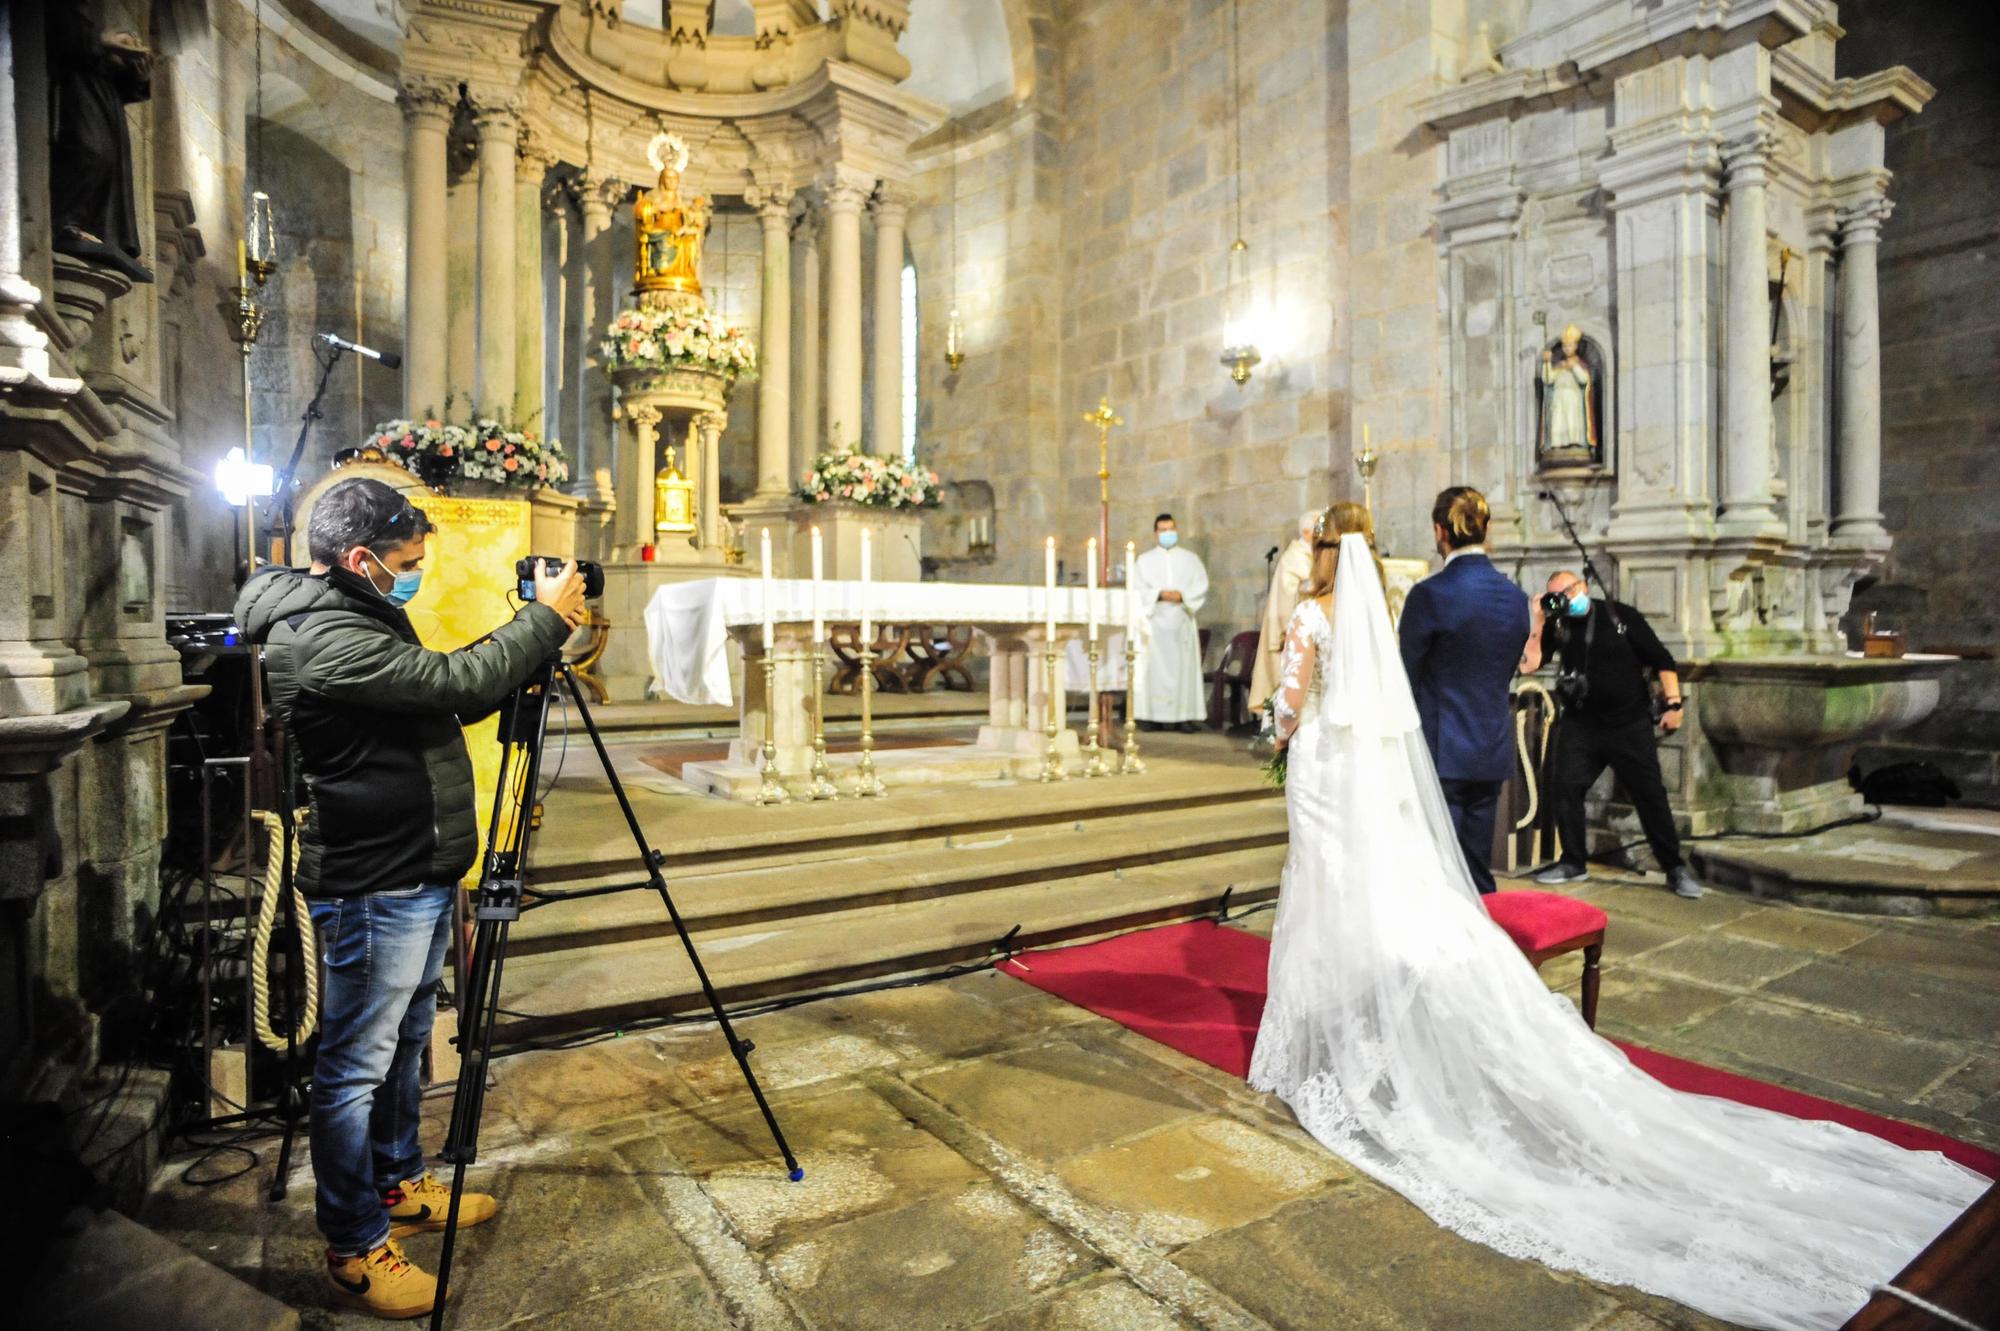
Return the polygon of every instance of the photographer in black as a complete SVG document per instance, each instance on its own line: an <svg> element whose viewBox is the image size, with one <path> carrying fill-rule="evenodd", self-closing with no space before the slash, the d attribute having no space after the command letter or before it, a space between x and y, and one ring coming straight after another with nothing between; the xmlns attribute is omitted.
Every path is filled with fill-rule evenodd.
<svg viewBox="0 0 2000 1331"><path fill-rule="evenodd" d="M1548 789L1563 858L1534 877L1537 883L1553 886L1587 880L1585 802L1587 792L1608 764L1631 800L1649 844L1670 888L1681 898L1698 899L1704 890L1684 865L1656 751L1656 727L1668 733L1680 728L1682 701L1676 662L1640 613L1625 603L1593 600L1583 578L1567 570L1551 577L1537 609L1543 621L1539 635L1531 638L1522 663L1523 673L1535 671L1550 653L1560 660L1556 690L1559 708ZM1646 670L1657 671L1666 702L1656 723Z"/></svg>
<svg viewBox="0 0 2000 1331"><path fill-rule="evenodd" d="M422 647L404 609L422 579L430 522L402 493L377 480L357 477L331 485L313 507L307 529L311 569L272 568L249 580L238 598L236 618L250 640L263 645L271 699L286 727L310 795L297 874L325 960L322 1018L310 1099L310 1133L318 1225L326 1240L325 1276L337 1304L398 1320L431 1311L437 1282L403 1255L400 1238L443 1228L449 1188L427 1171L420 1143L419 1057L429 1044L459 881L478 857L472 768L461 725L496 708L557 651L584 614L585 584L575 560L532 578L533 601L484 639L448 654ZM496 1213L492 1196L466 1193L459 1224L478 1224Z"/></svg>

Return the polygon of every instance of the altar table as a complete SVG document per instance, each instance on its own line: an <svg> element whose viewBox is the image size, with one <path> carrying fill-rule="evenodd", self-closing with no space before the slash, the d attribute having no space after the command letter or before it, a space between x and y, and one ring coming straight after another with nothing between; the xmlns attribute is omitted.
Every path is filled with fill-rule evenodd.
<svg viewBox="0 0 2000 1331"><path fill-rule="evenodd" d="M756 766L767 705L771 706L778 771L787 778L803 777L812 765L810 665L798 658L810 650L813 584L807 579L774 579L767 585L774 636L773 703L765 698L762 633L767 591L763 579L702 579L656 589L643 616L655 690L679 702L709 705L738 704L741 731L731 746L729 763ZM864 608L878 624L972 625L991 659L988 720L975 747L989 753L1040 754L1051 706L1044 656L1049 594L1039 586L922 582L829 581L820 583L820 611L826 624L859 624ZM1081 587L1058 587L1053 594L1057 652L1087 635L1090 592ZM1126 622L1126 596L1123 588L1097 590L1101 639ZM1055 706L1065 706L1069 682L1058 659ZM1075 735L1062 726L1058 747L1072 758L1078 750ZM733 676L731 642L742 665L740 700Z"/></svg>

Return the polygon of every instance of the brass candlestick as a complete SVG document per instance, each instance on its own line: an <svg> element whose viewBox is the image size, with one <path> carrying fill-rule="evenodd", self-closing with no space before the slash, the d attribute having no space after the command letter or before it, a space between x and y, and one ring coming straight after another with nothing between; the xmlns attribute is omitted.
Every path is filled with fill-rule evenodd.
<svg viewBox="0 0 2000 1331"><path fill-rule="evenodd" d="M776 707L775 684L777 661L775 654L767 650L762 663L765 687L765 709L764 730L761 748L761 781L756 803L764 806L787 803L791 796L779 779L775 738L775 711Z"/></svg>
<svg viewBox="0 0 2000 1331"><path fill-rule="evenodd" d="M873 754L874 740L872 729L872 698L874 693L873 664L876 655L871 641L862 642L860 654L862 689L861 751L857 771L856 798L886 797L886 785L879 779Z"/></svg>
<svg viewBox="0 0 2000 1331"><path fill-rule="evenodd" d="M838 788L832 780L827 759L824 724L824 675L825 653L823 644L815 643L810 654L813 683L813 756L808 785L808 797L813 800L830 800L839 798Z"/></svg>
<svg viewBox="0 0 2000 1331"><path fill-rule="evenodd" d="M1372 449L1372 444L1364 438L1364 449L1355 456L1355 462L1364 484L1364 497L1363 506L1372 513L1372 480L1379 462L1379 455Z"/></svg>
<svg viewBox="0 0 2000 1331"><path fill-rule="evenodd" d="M1147 769L1140 757L1140 745L1137 738L1138 728L1133 702L1136 690L1136 633L1129 625L1126 633L1125 658L1127 673L1126 708L1127 712L1125 740L1119 766L1120 775L1142 775Z"/></svg>
<svg viewBox="0 0 2000 1331"><path fill-rule="evenodd" d="M1088 643L1089 689L1089 714L1086 747L1086 758L1082 774L1087 778L1105 777L1110 774L1100 739L1099 696L1099 673L1100 653L1098 641L1093 637Z"/></svg>
<svg viewBox="0 0 2000 1331"><path fill-rule="evenodd" d="M1060 710L1056 649L1052 638L1045 649L1045 686L1048 694L1046 727L1042 769L1038 779L1044 783L1064 780L1068 778L1058 751L1059 720Z"/></svg>

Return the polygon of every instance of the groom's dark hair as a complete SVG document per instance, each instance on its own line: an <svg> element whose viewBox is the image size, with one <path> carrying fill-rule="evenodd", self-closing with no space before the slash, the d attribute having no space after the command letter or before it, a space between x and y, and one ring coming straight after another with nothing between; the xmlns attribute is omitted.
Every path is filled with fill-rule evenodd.
<svg viewBox="0 0 2000 1331"><path fill-rule="evenodd" d="M1447 543L1453 550L1485 542L1490 516L1489 505L1482 493L1470 487L1456 486L1440 491L1432 510L1432 522L1445 531Z"/></svg>

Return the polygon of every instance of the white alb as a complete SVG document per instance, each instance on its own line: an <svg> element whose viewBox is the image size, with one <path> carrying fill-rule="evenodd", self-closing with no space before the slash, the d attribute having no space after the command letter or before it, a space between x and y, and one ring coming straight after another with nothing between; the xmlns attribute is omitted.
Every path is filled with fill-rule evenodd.
<svg viewBox="0 0 2000 1331"><path fill-rule="evenodd" d="M1746 1327L1815 1331L1839 1326L1985 1189L1987 1180L1933 1152L1910 1152L1847 1128L1668 1090L1593 1033L1487 917L1463 863L1419 725L1374 564L1364 539L1350 533L1342 538L1332 623L1318 601L1305 601L1289 621L1279 727L1291 736L1287 790L1291 840L1273 936L1268 999L1251 1066L1251 1084L1285 1098L1307 1130L1337 1154L1412 1201L1441 1225L1503 1253L1650 1292Z"/></svg>

